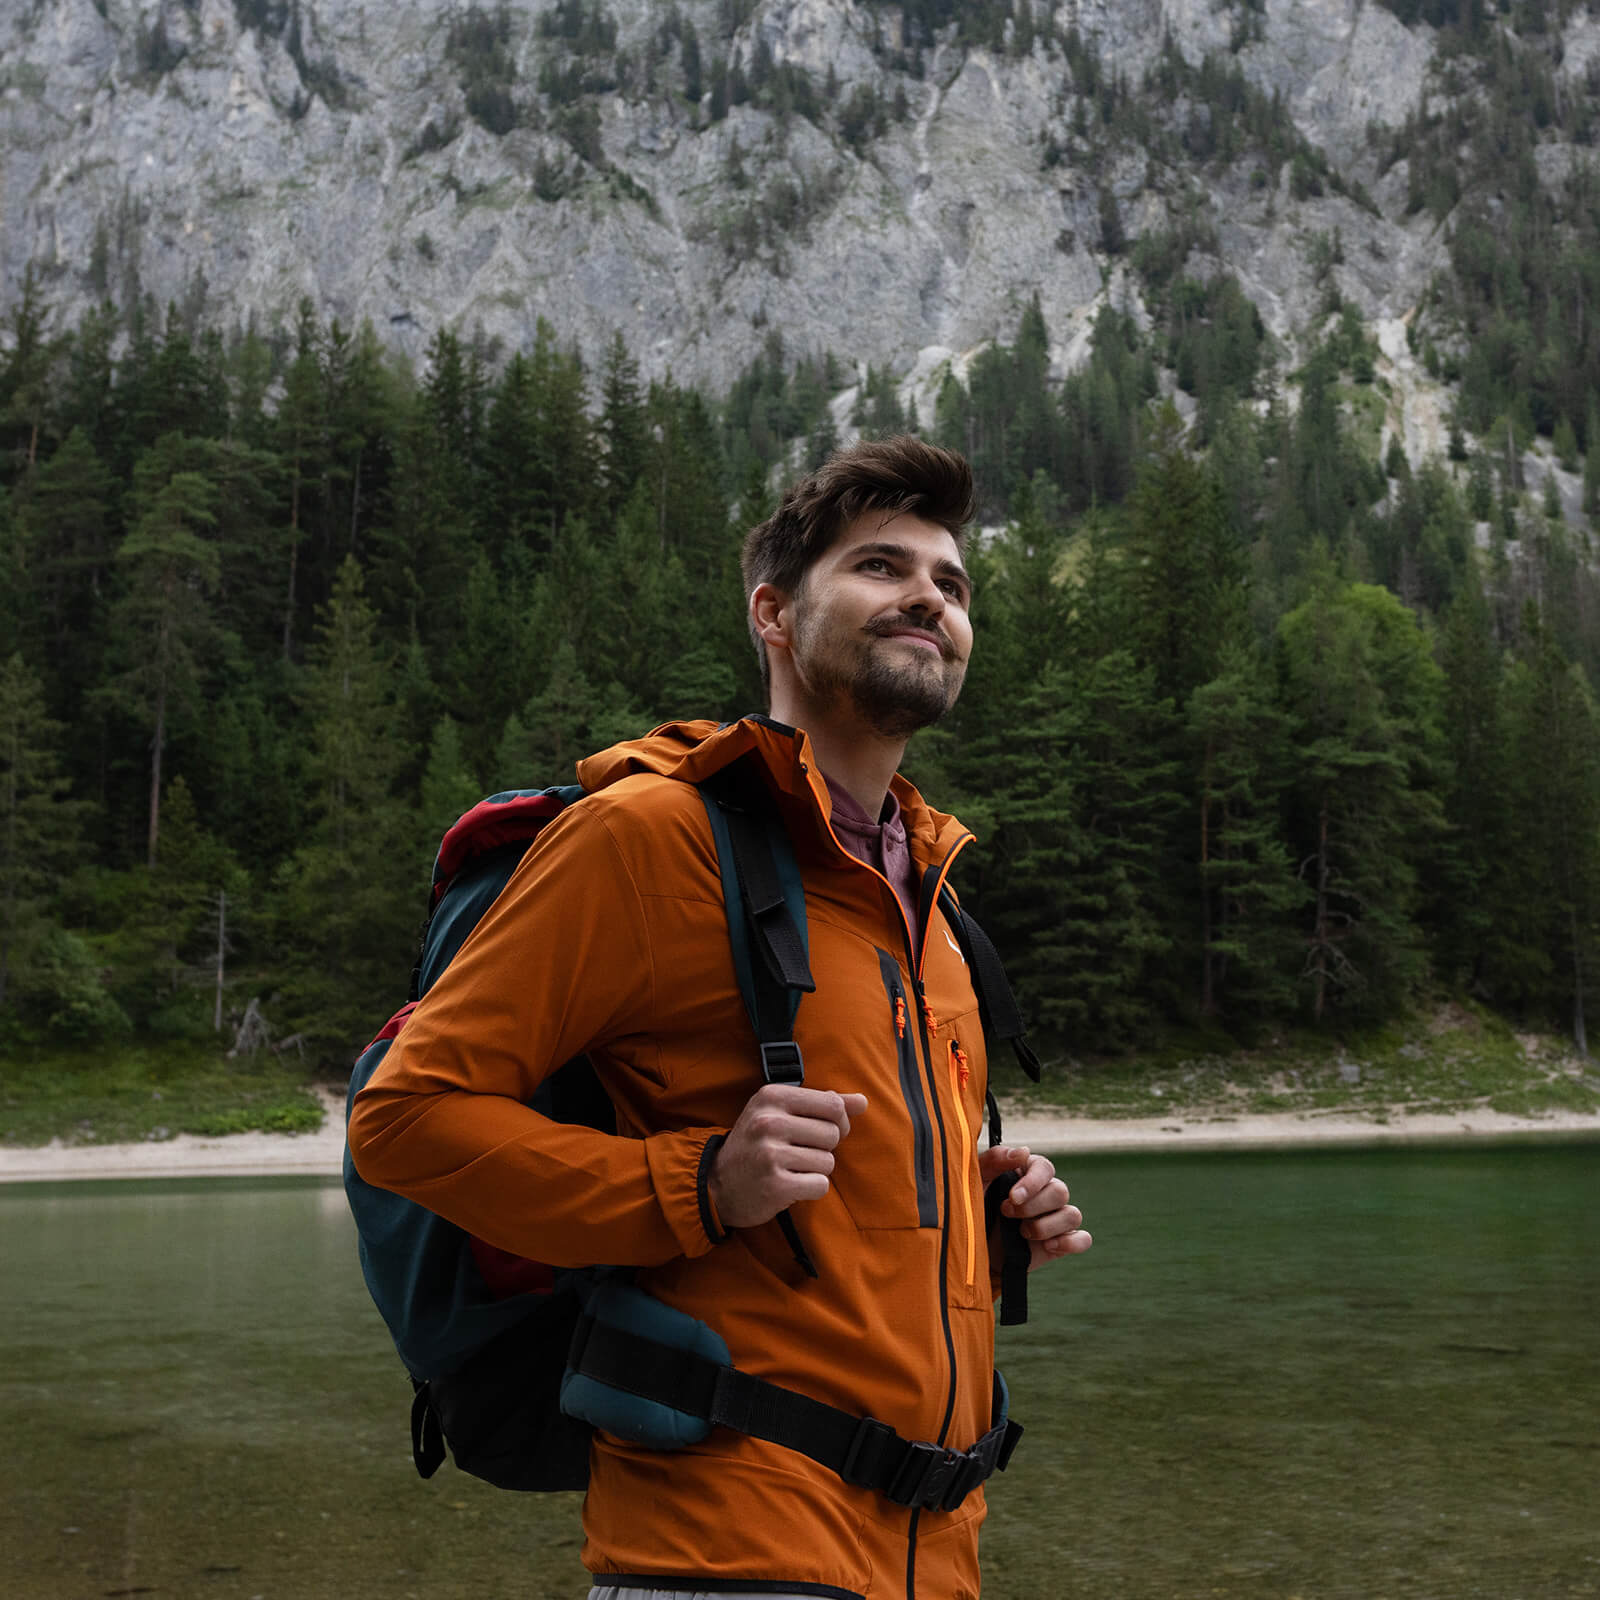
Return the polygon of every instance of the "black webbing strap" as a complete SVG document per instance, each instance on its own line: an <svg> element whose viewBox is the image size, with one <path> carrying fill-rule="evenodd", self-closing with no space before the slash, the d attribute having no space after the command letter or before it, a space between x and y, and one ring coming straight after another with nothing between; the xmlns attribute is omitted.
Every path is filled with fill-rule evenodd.
<svg viewBox="0 0 1600 1600"><path fill-rule="evenodd" d="M789 910L770 838L772 804L769 799L763 808L767 815L756 814L745 795L734 798L724 793L718 797L726 816L739 873L740 891L756 949L772 982L782 989L809 993L815 990L804 941Z"/></svg>
<svg viewBox="0 0 1600 1600"><path fill-rule="evenodd" d="M1033 1082L1040 1081L1041 1067L1037 1056L1027 1042L1025 1024L997 950L985 932L971 916L964 912L947 887L940 894L940 907L952 927L967 959L977 992L983 1024L990 1036L1010 1043L1020 1065Z"/></svg>
<svg viewBox="0 0 1600 1600"><path fill-rule="evenodd" d="M411 1427L414 1463L419 1474L425 1480L432 1477L444 1460L446 1454L444 1437L438 1416L433 1407L428 1384L413 1379L414 1396L411 1414Z"/></svg>
<svg viewBox="0 0 1600 1600"><path fill-rule="evenodd" d="M1003 1386L996 1375L992 1413L1001 1417L969 1451L954 1451L928 1442L906 1440L887 1424L861 1417L725 1365L584 1315L580 1319L569 1357L569 1368L597 1381L759 1439L793 1449L833 1471L852 1485L874 1489L898 1506L954 1510L976 1486L1007 1465L1023 1428L1003 1416Z"/></svg>
<svg viewBox="0 0 1600 1600"><path fill-rule="evenodd" d="M999 1323L1004 1326L1020 1325L1028 1321L1028 1275L1031 1258L1030 1244L1021 1231L1021 1221L1002 1213L1001 1208L1018 1175L1014 1172L1006 1172L992 1180L987 1186L984 1199L986 1230L991 1240L998 1239L1001 1246Z"/></svg>
<svg viewBox="0 0 1600 1600"><path fill-rule="evenodd" d="M751 957L749 964L750 993L745 996L757 1040L765 1082L797 1086L804 1084L804 1058L793 1036L793 1019L800 995L815 992L805 941L787 902L773 835L782 826L773 801L759 778L737 762L700 784L702 796L714 808L724 827ZM796 1262L811 1279L820 1275L787 1209L775 1219ZM791 873L794 869L787 839L782 839ZM728 895L727 866L724 862L724 894Z"/></svg>

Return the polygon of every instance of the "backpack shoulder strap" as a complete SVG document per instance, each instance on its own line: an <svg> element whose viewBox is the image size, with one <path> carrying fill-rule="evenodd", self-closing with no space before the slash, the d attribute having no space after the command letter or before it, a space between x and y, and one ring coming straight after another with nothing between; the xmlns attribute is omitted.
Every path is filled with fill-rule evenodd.
<svg viewBox="0 0 1600 1600"><path fill-rule="evenodd" d="M1008 1041L1025 1073L1036 1083L1040 1078L1040 1062L1027 1042L1021 1013L997 950L977 921L963 910L947 886L941 890L940 908L954 931L971 974L986 1035L993 1039ZM1003 1174L989 1182L985 1195L986 1228L991 1238L999 1241L1001 1286L1000 1321L1003 1326L1027 1322L1030 1249L1017 1220L1004 1215L1000 1209L1013 1181L1013 1174ZM991 1089L985 1093L990 1147L1001 1144L1001 1113Z"/></svg>
<svg viewBox="0 0 1600 1600"><path fill-rule="evenodd" d="M804 1077L803 1061L791 1035L801 996L816 989L809 965L804 888L787 834L760 780L737 763L697 785L716 841L733 958L744 1003L760 1045L766 1082L801 1084Z"/></svg>
<svg viewBox="0 0 1600 1600"><path fill-rule="evenodd" d="M764 783L742 762L736 762L697 784L716 845L733 960L742 998L757 1039L765 1082L803 1085L805 1064L792 1032L801 996L816 989L809 965L804 888L789 838ZM775 1218L797 1263L809 1278L820 1275L787 1209Z"/></svg>
<svg viewBox="0 0 1600 1600"><path fill-rule="evenodd" d="M1009 1042L1023 1070L1034 1083L1040 1082L1041 1068L1037 1056L1027 1042L1024 1021L997 950L988 936L973 918L961 908L946 885L941 891L939 905L959 941L973 979L985 1031L993 1038Z"/></svg>

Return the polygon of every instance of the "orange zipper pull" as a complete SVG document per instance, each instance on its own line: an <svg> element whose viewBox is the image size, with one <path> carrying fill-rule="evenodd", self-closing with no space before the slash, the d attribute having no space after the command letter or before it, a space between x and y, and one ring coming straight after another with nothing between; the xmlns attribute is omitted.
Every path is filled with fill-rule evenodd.
<svg viewBox="0 0 1600 1600"><path fill-rule="evenodd" d="M939 1024L930 1003L924 996L922 1003L923 1017L927 1032L930 1039L936 1038L939 1030Z"/></svg>
<svg viewBox="0 0 1600 1600"><path fill-rule="evenodd" d="M952 1039L950 1049L957 1072L959 1084L964 1089L968 1086L970 1079L970 1069L967 1055L957 1041Z"/></svg>
<svg viewBox="0 0 1600 1600"><path fill-rule="evenodd" d="M905 1027L906 1011L904 997L897 994L895 1002L895 1019L897 1034L897 1038L903 1040L905 1035Z"/></svg>

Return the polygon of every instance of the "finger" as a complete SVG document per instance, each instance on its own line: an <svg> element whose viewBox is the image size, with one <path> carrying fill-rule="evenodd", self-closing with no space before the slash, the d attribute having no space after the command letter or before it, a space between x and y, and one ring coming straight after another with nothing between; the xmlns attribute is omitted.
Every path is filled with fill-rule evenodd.
<svg viewBox="0 0 1600 1600"><path fill-rule="evenodd" d="M830 1186L829 1178L823 1174L796 1173L786 1176L777 1191L779 1200L778 1210L786 1209L790 1205L798 1202L819 1200L827 1196Z"/></svg>
<svg viewBox="0 0 1600 1600"><path fill-rule="evenodd" d="M986 1185L1009 1171L1021 1172L1026 1166L1029 1157L1026 1147L1000 1145L989 1148L980 1153L980 1173Z"/></svg>
<svg viewBox="0 0 1600 1600"><path fill-rule="evenodd" d="M1009 1199L1003 1208L1004 1213L1016 1217L1040 1217L1058 1211L1067 1206L1070 1197L1066 1184L1060 1180L1054 1178L1020 1204Z"/></svg>
<svg viewBox="0 0 1600 1600"><path fill-rule="evenodd" d="M841 1137L848 1133L851 1118L863 1114L868 1106L867 1097L858 1093L847 1093L786 1085L769 1085L755 1096L765 1104L795 1116L829 1122L838 1127Z"/></svg>
<svg viewBox="0 0 1600 1600"><path fill-rule="evenodd" d="M1008 1196L1006 1209L1010 1215L1032 1214L1040 1194L1048 1190L1050 1185L1061 1181L1056 1179L1053 1164L1041 1156L1033 1156L1028 1161L1021 1177ZM1061 1194L1063 1201L1066 1196L1066 1186L1061 1183Z"/></svg>
<svg viewBox="0 0 1600 1600"><path fill-rule="evenodd" d="M778 1153L778 1171L788 1174L814 1174L831 1175L835 1165L835 1157L829 1149L792 1145Z"/></svg>
<svg viewBox="0 0 1600 1600"><path fill-rule="evenodd" d="M1088 1251L1093 1243L1092 1235L1085 1230L1079 1229L1039 1243L1032 1247L1043 1253L1047 1259L1057 1259L1070 1255L1078 1255Z"/></svg>
<svg viewBox="0 0 1600 1600"><path fill-rule="evenodd" d="M1077 1207L1068 1205L1047 1214L1022 1223L1021 1230L1026 1238L1043 1241L1082 1229L1083 1215Z"/></svg>
<svg viewBox="0 0 1600 1600"><path fill-rule="evenodd" d="M751 1134L762 1144L772 1147L800 1145L824 1149L834 1149L848 1131L848 1122L842 1124L830 1118L765 1106L751 1115L749 1125Z"/></svg>

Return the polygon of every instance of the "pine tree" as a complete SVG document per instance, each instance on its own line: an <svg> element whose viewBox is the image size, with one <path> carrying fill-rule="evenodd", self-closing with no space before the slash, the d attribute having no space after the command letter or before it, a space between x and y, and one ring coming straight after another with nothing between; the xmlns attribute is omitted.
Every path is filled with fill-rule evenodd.
<svg viewBox="0 0 1600 1600"><path fill-rule="evenodd" d="M1046 666L1034 686L1019 696L1006 725L1003 755L997 751L992 780L1005 799L994 820L993 866L982 887L982 915L997 924L1039 1022L1085 1049L1122 1047L1150 1031L1160 1018L1152 993L1171 943L1173 903L1163 872L1164 843L1181 804L1176 764L1164 754L1175 742L1171 706L1156 697L1151 669L1139 669L1126 652L1114 652L1071 673L1059 663Z"/></svg>
<svg viewBox="0 0 1600 1600"><path fill-rule="evenodd" d="M65 799L71 783L61 772L56 746L62 727L47 716L41 684L16 653L0 667L0 1013L6 1009L12 974L28 962L46 926L49 902L59 882L58 869L77 854L80 808Z"/></svg>
<svg viewBox="0 0 1600 1600"><path fill-rule="evenodd" d="M138 518L116 553L126 580L125 592L113 605L111 624L121 638L122 667L105 686L104 694L123 710L138 715L150 729L147 863L154 867L158 850L163 762L173 711L190 708L200 697L204 671L203 653L215 640L217 630L206 600L220 577L220 556L208 534L217 521L218 491L213 481L202 473L180 468L183 439L173 434L140 459L133 492Z"/></svg>
<svg viewBox="0 0 1600 1600"><path fill-rule="evenodd" d="M367 599L359 566L348 557L338 573L330 600L320 612L305 671L301 704L310 721L308 771L314 789L310 834L279 872L276 897L277 941L285 965L283 991L291 1025L313 1044L320 1059L345 1060L373 1021L385 1014L397 973L407 969L417 892L407 864L415 862L415 824L393 789L404 754L393 734L389 668L376 637L376 614Z"/></svg>
<svg viewBox="0 0 1600 1600"><path fill-rule="evenodd" d="M1320 1022L1334 1002L1382 1013L1407 999L1426 968L1417 921L1419 869L1436 853L1439 827L1439 672L1415 619L1390 592L1368 585L1322 584L1312 598L1282 618L1277 632L1280 672L1296 745L1293 758L1300 871L1313 893L1304 972L1314 1019Z"/></svg>
<svg viewBox="0 0 1600 1600"><path fill-rule="evenodd" d="M1224 642L1239 632L1247 617L1247 569L1216 478L1184 450L1180 421L1170 404L1155 415L1135 490L1128 500L1124 525L1125 569L1136 633L1130 642L1139 659L1155 665L1157 691L1181 707L1191 691L1216 673Z"/></svg>
<svg viewBox="0 0 1600 1600"><path fill-rule="evenodd" d="M332 596L319 615L316 638L301 698L311 722L311 752L308 769L316 796L317 823L337 851L352 846L372 795L386 794L399 766L392 735L386 665L376 637L377 616L366 598L362 573L353 558L347 558L339 571Z"/></svg>
<svg viewBox="0 0 1600 1600"><path fill-rule="evenodd" d="M327 457L325 391L320 349L321 333L312 303L308 299L301 302L295 357L284 375L284 391L276 411L271 435L288 475L287 584L283 603L282 652L285 662L293 659L294 628L299 602L297 581L306 502L321 492Z"/></svg>
<svg viewBox="0 0 1600 1600"><path fill-rule="evenodd" d="M115 487L82 427L75 427L57 451L35 470L19 508L22 536L21 558L13 579L29 596L28 632L47 643L45 653L56 669L55 700L60 706L74 701L96 667L105 625L105 579L111 556L108 534Z"/></svg>
<svg viewBox="0 0 1600 1600"><path fill-rule="evenodd" d="M602 372L599 435L603 451L601 487L605 509L613 517L618 514L646 467L648 424L644 400L639 386L639 369L618 330L609 346Z"/></svg>
<svg viewBox="0 0 1600 1600"><path fill-rule="evenodd" d="M421 848L418 863L419 875L431 869L434 852L442 835L462 814L483 797L483 787L467 763L458 726L452 717L441 717L434 730L420 787L418 813L418 830Z"/></svg>
<svg viewBox="0 0 1600 1600"><path fill-rule="evenodd" d="M1271 681L1256 653L1239 643L1225 648L1218 676L1194 689L1187 706L1187 732L1197 779L1198 885L1200 909L1200 1013L1259 1019L1287 1010L1292 1001L1296 966L1291 914L1306 901L1306 889L1297 879L1280 827L1282 788L1287 762L1287 720L1275 704Z"/></svg>
<svg viewBox="0 0 1600 1600"><path fill-rule="evenodd" d="M1524 645L1506 686L1517 825L1524 874L1518 886L1522 926L1518 943L1534 957L1530 986L1520 998L1552 1013L1567 1009L1577 1050L1587 1057L1587 1003L1595 978L1597 937L1600 933L1600 715L1588 684L1531 613L1523 619Z"/></svg>
<svg viewBox="0 0 1600 1600"><path fill-rule="evenodd" d="M6 482L25 480L39 456L53 369L61 353L63 341L46 333L47 309L31 264L24 272L21 294L10 312L7 347L0 355L0 437Z"/></svg>

